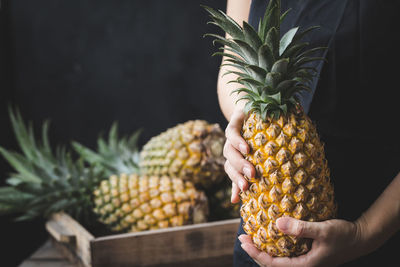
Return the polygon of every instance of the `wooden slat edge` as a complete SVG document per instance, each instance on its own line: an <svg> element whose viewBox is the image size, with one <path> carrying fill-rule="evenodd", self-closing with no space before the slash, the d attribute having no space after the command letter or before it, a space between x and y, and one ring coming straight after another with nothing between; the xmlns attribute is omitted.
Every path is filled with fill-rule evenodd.
<svg viewBox="0 0 400 267"><path fill-rule="evenodd" d="M48 221L47 221L45 226L47 230L52 236L53 238L59 242L73 244L75 241L75 235L67 228L62 225L56 221L52 219Z"/></svg>
<svg viewBox="0 0 400 267"><path fill-rule="evenodd" d="M92 263L94 267L117 266L175 266L179 263L200 261L207 267L210 259L229 259L233 254L233 249L238 227L240 223L240 219L234 219L209 223L170 228L158 230L128 234L123 234L98 238L92 241L91 247L92 251Z"/></svg>
<svg viewBox="0 0 400 267"><path fill-rule="evenodd" d="M83 263L81 259L77 254L74 247L69 244L63 243L61 243L51 238L51 243L54 248L63 255L63 258L67 260L72 266L81 267L88 267L88 265Z"/></svg>
<svg viewBox="0 0 400 267"><path fill-rule="evenodd" d="M90 239L94 239L95 237L83 227L80 223L75 220L70 216L67 214L63 212L59 212L61 213L57 213L53 214L51 218L55 221L59 223L65 227L69 227L69 229L73 229L75 233L76 232L79 232L79 234L84 236L85 238Z"/></svg>
<svg viewBox="0 0 400 267"><path fill-rule="evenodd" d="M53 220L60 224L74 234L76 240L75 244L72 248L85 266L91 266L92 259L91 250L91 241L96 238L89 232L80 224L66 213L60 212L61 213L56 213L51 216L51 220Z"/></svg>
<svg viewBox="0 0 400 267"><path fill-rule="evenodd" d="M144 236L162 234L162 233L177 232L184 230L192 230L196 229L200 230L204 228L207 228L222 225L228 225L237 224L237 226L240 222L240 218L236 218L238 219L232 219L213 222L204 223L188 225L161 229L145 231L138 232L132 233L117 234L104 236L102 237L98 237L94 240L97 241L103 241L107 240L118 239L129 238L137 236Z"/></svg>

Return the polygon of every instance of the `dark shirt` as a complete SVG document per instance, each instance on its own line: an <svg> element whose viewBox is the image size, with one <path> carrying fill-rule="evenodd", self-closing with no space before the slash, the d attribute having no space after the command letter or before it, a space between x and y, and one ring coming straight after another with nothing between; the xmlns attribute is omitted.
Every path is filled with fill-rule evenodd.
<svg viewBox="0 0 400 267"><path fill-rule="evenodd" d="M318 25L322 27L303 39L310 43L310 47L325 46L329 49L316 55L325 57L327 62L320 61L313 63L320 73L312 84L313 93L306 93L301 96L301 103L315 123L325 145L325 150L331 172L331 179L335 188L335 197L338 204L338 217L347 220L355 220L376 200L385 188L400 170L400 132L398 132L400 121L400 110L397 96L400 91L400 82L397 77L400 70L399 62L398 21L397 15L400 8L400 1L394 0L380 1L370 0L282 0L282 11L291 10L281 27L281 36L291 28L298 26L303 30L310 26ZM394 252L400 241L400 234L398 233L378 250L371 254L346 265L347 266L400 266L400 261ZM259 21L264 14L268 1L264 0L253 0L250 11L249 23L257 29ZM243 255L242 263L238 264L240 257L235 259L236 266L252 266ZM235 250L236 255L240 254L240 247Z"/></svg>
<svg viewBox="0 0 400 267"><path fill-rule="evenodd" d="M400 90L400 83L396 77L400 69L398 63L400 59L398 50L399 44L398 31L398 12L400 8L400 1L394 0L383 1L369 0L282 0L282 11L291 10L281 26L281 35L291 28L298 26L302 29L316 25L322 27L305 38L309 42L311 47L325 46L329 49L316 55L323 56L327 59L327 64L322 61L313 63L320 72L312 85L313 93L305 93L301 100L304 110L309 111L310 117L317 123L320 133L332 136L346 138L354 138L378 142L383 146L400 152L400 139L397 125L400 121L397 95ZM249 18L249 23L257 28L259 20L263 16L268 0L253 0Z"/></svg>

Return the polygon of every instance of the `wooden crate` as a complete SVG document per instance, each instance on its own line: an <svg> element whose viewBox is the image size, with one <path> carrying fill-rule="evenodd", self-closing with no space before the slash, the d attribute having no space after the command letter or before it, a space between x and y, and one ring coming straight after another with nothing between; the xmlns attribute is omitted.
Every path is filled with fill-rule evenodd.
<svg viewBox="0 0 400 267"><path fill-rule="evenodd" d="M233 248L240 219L235 219L170 228L143 232L111 235L100 237L95 237L70 216L64 213L56 213L46 224L46 228L56 242L57 247L72 260L80 262L82 266L192 266L219 266L232 266Z"/></svg>

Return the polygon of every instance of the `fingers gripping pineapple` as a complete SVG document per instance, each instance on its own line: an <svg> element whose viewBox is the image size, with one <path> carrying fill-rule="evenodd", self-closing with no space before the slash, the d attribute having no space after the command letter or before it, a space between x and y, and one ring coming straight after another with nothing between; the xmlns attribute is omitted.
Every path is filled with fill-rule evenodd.
<svg viewBox="0 0 400 267"><path fill-rule="evenodd" d="M309 250L310 240L285 235L278 230L275 223L279 217L290 216L301 220L320 221L332 218L335 214L334 195L323 147L315 128L308 116L304 113L299 103L298 93L304 90L310 90L309 85L316 71L305 64L322 58L309 56L314 52L324 48L305 49L307 45L301 38L317 27L312 27L300 32L298 28L291 29L280 38L280 24L287 13L280 15L280 0L271 0L257 31L244 21L242 27L224 13L205 7L212 17L211 23L222 29L231 37L227 38L212 34L207 34L217 39L214 41L224 45L224 52L215 53L226 57L224 64L234 68L226 73L236 73L237 79L233 81L242 86L233 92L241 94L239 100L246 100L245 110L246 118L243 124L242 135L250 147L250 152L244 156L256 167L256 177L245 177L249 183L249 189L241 193L242 206L240 212L244 222L243 228L252 239L257 248L273 256L294 256L304 254Z"/></svg>

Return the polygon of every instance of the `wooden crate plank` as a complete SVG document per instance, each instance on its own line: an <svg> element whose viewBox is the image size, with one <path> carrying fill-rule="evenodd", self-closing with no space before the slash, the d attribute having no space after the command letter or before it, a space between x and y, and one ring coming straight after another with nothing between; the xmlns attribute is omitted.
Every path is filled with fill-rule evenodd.
<svg viewBox="0 0 400 267"><path fill-rule="evenodd" d="M59 222L52 220L48 220L50 221L47 221L45 226L46 226L47 231L58 241L62 243L68 243L73 244L75 241L75 235L66 227L65 227Z"/></svg>
<svg viewBox="0 0 400 267"><path fill-rule="evenodd" d="M232 267L233 265L233 255L226 255L228 256L223 256L211 258L197 260L181 262L177 263L163 264L159 264L153 266L155 267L189 267L187 266L194 267Z"/></svg>
<svg viewBox="0 0 400 267"><path fill-rule="evenodd" d="M75 267L77 266L71 263L66 260L60 261L38 261L28 260L24 262L18 267Z"/></svg>
<svg viewBox="0 0 400 267"><path fill-rule="evenodd" d="M175 266L188 261L195 262L199 260L205 262L209 259L228 258L232 256L234 243L236 238L237 229L240 223L239 219L229 220L185 226L143 232L102 237L92 240L92 262L93 266L155 266L166 265L171 264Z"/></svg>
<svg viewBox="0 0 400 267"><path fill-rule="evenodd" d="M78 256L75 246L70 245L72 244L58 242L57 240L52 239L51 241L53 247L59 251L64 257L64 259L80 267L87 267L88 265L83 263L82 259Z"/></svg>
<svg viewBox="0 0 400 267"><path fill-rule="evenodd" d="M29 259L39 260L44 259L64 260L64 256L52 246L52 244L50 240L47 240L45 243L30 256Z"/></svg>
<svg viewBox="0 0 400 267"><path fill-rule="evenodd" d="M55 221L74 235L76 241L73 249L77 255L81 260L85 266L91 266L91 252L90 243L95 237L90 233L81 225L71 217L64 213L55 213L51 219Z"/></svg>
<svg viewBox="0 0 400 267"><path fill-rule="evenodd" d="M19 267L34 267L38 266L45 267L49 266L59 267L63 266L64 267L77 267L77 265L68 261L52 244L50 240L49 240L37 250L26 260L19 265Z"/></svg>

